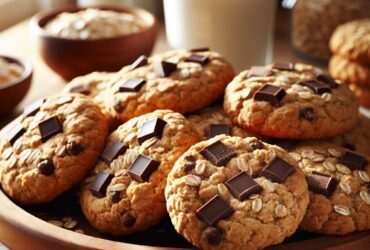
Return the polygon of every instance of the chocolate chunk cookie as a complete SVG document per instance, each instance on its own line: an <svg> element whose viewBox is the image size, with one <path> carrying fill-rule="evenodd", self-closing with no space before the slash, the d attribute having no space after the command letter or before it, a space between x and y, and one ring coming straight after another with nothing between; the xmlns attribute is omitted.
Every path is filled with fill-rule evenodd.
<svg viewBox="0 0 370 250"><path fill-rule="evenodd" d="M310 192L310 203L308 207L307 212L300 226L303 230L327 234L338 234L343 235L358 230L366 230L370 229L370 196L368 188L370 171L369 158L356 152L332 144L316 143L311 143L299 147L290 154L299 162L298 166L302 169L306 176Z"/></svg>
<svg viewBox="0 0 370 250"><path fill-rule="evenodd" d="M102 232L114 235L124 235L143 230L159 222L166 213L164 191L168 174L176 160L192 145L200 140L200 136L189 122L181 114L166 110L158 110L154 112L130 120L116 129L109 137L105 148L100 156L100 160L85 182L80 199L82 210L86 217L93 227Z"/></svg>
<svg viewBox="0 0 370 250"><path fill-rule="evenodd" d="M329 137L338 135L348 131L355 126L358 118L358 105L353 94L346 85L338 84L328 75L310 65L286 63L276 63L270 66L260 67L254 67L241 73L227 86L225 95L224 106L225 111L235 124L265 136L279 138L303 139Z"/></svg>
<svg viewBox="0 0 370 250"><path fill-rule="evenodd" d="M176 164L169 174L165 193L169 215L177 232L182 235L191 243L199 249L259 249L282 242L286 238L295 232L305 213L308 202L308 191L303 172L296 166L297 162L285 151L278 147L261 142L252 137L243 138L221 135L199 143L193 146L177 160ZM255 148L256 142L263 146Z"/></svg>
<svg viewBox="0 0 370 250"><path fill-rule="evenodd" d="M2 137L0 143L0 180L3 190L14 200L23 204L36 204L50 201L80 181L96 162L108 133L108 123L106 118L101 112L98 106L93 103L86 97L75 94L69 95L59 95L40 100L26 107L22 115L14 121L2 131Z"/></svg>
<svg viewBox="0 0 370 250"><path fill-rule="evenodd" d="M134 117L159 109L170 109L177 112L183 113L192 112L204 108L216 100L221 97L227 84L234 77L234 72L231 66L220 54L205 49L200 51L193 51L179 50L166 52L149 58L141 57L131 65L123 68L109 83L107 88L99 94L95 99L102 107L105 112L115 120L120 122L124 122Z"/></svg>

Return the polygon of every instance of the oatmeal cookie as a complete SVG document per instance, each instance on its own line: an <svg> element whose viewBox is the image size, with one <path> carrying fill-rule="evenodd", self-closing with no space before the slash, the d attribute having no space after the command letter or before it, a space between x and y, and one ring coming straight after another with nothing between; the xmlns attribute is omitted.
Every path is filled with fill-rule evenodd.
<svg viewBox="0 0 370 250"><path fill-rule="evenodd" d="M167 207L171 220L177 232L182 235L191 243L199 249L260 249L271 245L280 243L295 232L305 213L308 202L308 191L303 172L296 167L297 162L285 151L279 147L264 143L253 137L242 138L221 135L199 143L193 146L179 158L169 175L165 192Z"/></svg>
<svg viewBox="0 0 370 250"><path fill-rule="evenodd" d="M358 118L358 104L353 94L346 85L337 83L328 75L310 65L286 63L275 63L269 66L261 67L257 66L242 72L227 86L224 101L224 109L235 124L265 136L278 138L303 139L329 137L338 135L348 131L354 127Z"/></svg>
<svg viewBox="0 0 370 250"><path fill-rule="evenodd" d="M369 158L344 148L339 147L333 144L317 143L308 143L299 147L289 154L299 162L298 165L304 172L308 183L310 202L305 216L300 226L303 230L327 234L338 234L343 235L358 230L366 230L370 229L370 195L368 192L368 187L370 171Z"/></svg>
<svg viewBox="0 0 370 250"><path fill-rule="evenodd" d="M166 110L159 110L130 120L119 127L109 136L105 149L100 156L100 160L85 181L80 200L83 213L92 226L102 232L114 235L126 235L138 231L144 230L153 225L158 223L166 213L164 190L168 173L177 159L192 145L200 140L200 136L189 122L181 114Z"/></svg>
<svg viewBox="0 0 370 250"><path fill-rule="evenodd" d="M222 96L227 83L233 78L234 72L231 66L220 54L205 49L189 51L185 50L169 51L150 58L141 57L131 65L125 67L119 72L115 76L109 83L107 88L98 95L95 99L102 107L106 114L116 120L123 122L140 115L151 112L157 109L170 109L176 112L185 113L196 111L206 107L213 102Z"/></svg>
<svg viewBox="0 0 370 250"><path fill-rule="evenodd" d="M76 94L60 95L50 97L45 100L40 100L25 108L24 113L3 130L0 142L0 180L3 190L14 200L23 204L37 204L50 201L80 181L95 163L104 144L108 131L108 123L106 118L101 112L98 106L93 103L86 97Z"/></svg>
<svg viewBox="0 0 370 250"><path fill-rule="evenodd" d="M341 55L343 57L348 58L348 60L354 61L364 65L370 65L370 18L365 19L355 20L338 26L331 38L329 43L331 51L335 54Z"/></svg>

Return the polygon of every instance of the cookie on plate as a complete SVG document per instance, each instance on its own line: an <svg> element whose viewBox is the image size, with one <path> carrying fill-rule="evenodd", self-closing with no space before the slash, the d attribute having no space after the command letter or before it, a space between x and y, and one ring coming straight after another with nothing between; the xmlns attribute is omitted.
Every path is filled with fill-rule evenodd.
<svg viewBox="0 0 370 250"><path fill-rule="evenodd" d="M369 159L362 155L344 148L339 147L333 144L317 143L312 143L300 146L290 154L299 162L298 166L302 169L306 176L310 195L310 202L305 216L300 226L303 230L327 234L337 234L342 235L359 230L366 230L370 229L370 196L368 186L370 179L370 170Z"/></svg>
<svg viewBox="0 0 370 250"><path fill-rule="evenodd" d="M92 73L82 76L77 77L71 80L64 88L62 92L65 93L77 93L85 95L90 97L93 98L105 88L110 79L112 79L115 74L116 73L110 72L92 72Z"/></svg>
<svg viewBox="0 0 370 250"><path fill-rule="evenodd" d="M164 191L167 176L176 160L192 145L200 140L200 136L187 119L180 114L167 110L157 110L157 111L132 119L117 128L109 137L105 148L100 156L100 160L96 165L92 173L86 180L81 194L80 201L83 213L92 226L102 232L114 235L124 235L143 230L159 222L166 213Z"/></svg>
<svg viewBox="0 0 370 250"><path fill-rule="evenodd" d="M359 86L355 84L350 84L349 86L350 88L353 92L361 106L363 106L369 108L370 108L370 87L363 86Z"/></svg>
<svg viewBox="0 0 370 250"><path fill-rule="evenodd" d="M221 106L213 106L204 109L198 112L188 115L187 118L194 126L198 133L203 136L203 140L206 140L215 136L222 134L233 136L238 136L242 138L252 136L258 137L255 133L248 131L237 126L232 125L230 118L226 115Z"/></svg>
<svg viewBox="0 0 370 250"><path fill-rule="evenodd" d="M200 142L193 146L179 158L169 175L165 192L168 213L177 232L182 235L191 243L199 249L259 249L282 242L286 238L295 232L305 213L308 202L308 191L303 172L296 167L297 162L285 151L281 148L264 143L253 137L242 138L220 135L206 141Z"/></svg>
<svg viewBox="0 0 370 250"><path fill-rule="evenodd" d="M353 94L346 85L337 83L328 75L310 65L286 63L275 63L269 66L256 66L242 72L227 86L224 101L225 112L230 116L234 124L268 137L298 139L318 138L335 136L347 132L355 126L358 118L358 104Z"/></svg>
<svg viewBox="0 0 370 250"><path fill-rule="evenodd" d="M108 131L108 123L106 118L101 112L98 106L86 97L75 94L69 95L59 95L50 97L45 100L40 100L26 107L22 115L6 127L6 131L2 131L3 136L0 142L0 180L3 190L14 200L23 204L38 204L52 200L81 180L95 163L104 144Z"/></svg>
<svg viewBox="0 0 370 250"><path fill-rule="evenodd" d="M151 112L157 109L170 109L176 112L183 113L196 111L206 107L223 95L226 86L234 76L234 72L230 64L218 53L204 49L198 49L194 50L179 50L166 52L149 58L143 57L138 58L132 65L124 67L109 83L107 89L99 94L95 99L103 108L104 111L115 120L120 122L124 122L134 117Z"/></svg>
<svg viewBox="0 0 370 250"><path fill-rule="evenodd" d="M349 59L349 60L357 62L364 65L370 65L370 19L362 19L349 22L338 26L332 36L330 40L330 48L333 53Z"/></svg>
<svg viewBox="0 0 370 250"><path fill-rule="evenodd" d="M337 55L333 55L330 60L328 68L331 75L335 78L347 83L354 83L360 86L365 86L370 87L370 66L364 66L360 64L346 59L342 57Z"/></svg>

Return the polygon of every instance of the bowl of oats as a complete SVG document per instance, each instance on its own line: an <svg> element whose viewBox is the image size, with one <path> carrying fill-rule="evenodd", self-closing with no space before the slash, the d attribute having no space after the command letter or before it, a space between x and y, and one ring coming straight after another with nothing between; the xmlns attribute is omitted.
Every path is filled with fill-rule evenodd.
<svg viewBox="0 0 370 250"><path fill-rule="evenodd" d="M8 114L19 104L27 93L30 87L31 83L33 70L31 64L27 61L23 59L11 56L0 55L0 116Z"/></svg>
<svg viewBox="0 0 370 250"><path fill-rule="evenodd" d="M130 7L109 5L100 5L87 8L81 8L73 6L62 7L44 11L37 14L31 20L31 31L37 36L38 40L37 44L42 57L48 66L67 80L95 71L116 71L128 64L130 64L141 55L149 55L153 48L155 40L157 28L157 22L154 16L150 13L142 9Z"/></svg>

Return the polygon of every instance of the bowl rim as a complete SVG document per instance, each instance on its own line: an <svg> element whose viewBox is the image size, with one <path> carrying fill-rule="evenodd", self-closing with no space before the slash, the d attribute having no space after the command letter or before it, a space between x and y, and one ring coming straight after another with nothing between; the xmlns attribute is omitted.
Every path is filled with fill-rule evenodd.
<svg viewBox="0 0 370 250"><path fill-rule="evenodd" d="M39 36L43 38L59 40L60 41L81 42L85 43L90 42L113 41L125 38L130 38L139 35L152 29L156 29L158 21L154 15L145 9L123 5L111 4L97 4L83 7L78 6L74 5L69 5L58 7L53 8L41 11L37 13L31 18L30 22L30 26L31 30L35 32ZM124 12L132 14L145 21L149 24L146 28L136 33L122 35L111 37L92 39L86 39L70 38L62 37L50 34L44 29L44 25L39 24L46 19L50 20L59 14L63 12L76 12L82 10L88 9L90 8L94 8L102 10L110 10L118 12Z"/></svg>
<svg viewBox="0 0 370 250"><path fill-rule="evenodd" d="M0 91L25 82L32 74L33 72L33 68L31 62L24 58L23 58L16 56L4 55L0 55L0 58L2 58L9 62L18 64L19 65L23 68L23 72L22 73L19 77L9 82L4 83L0 84Z"/></svg>

